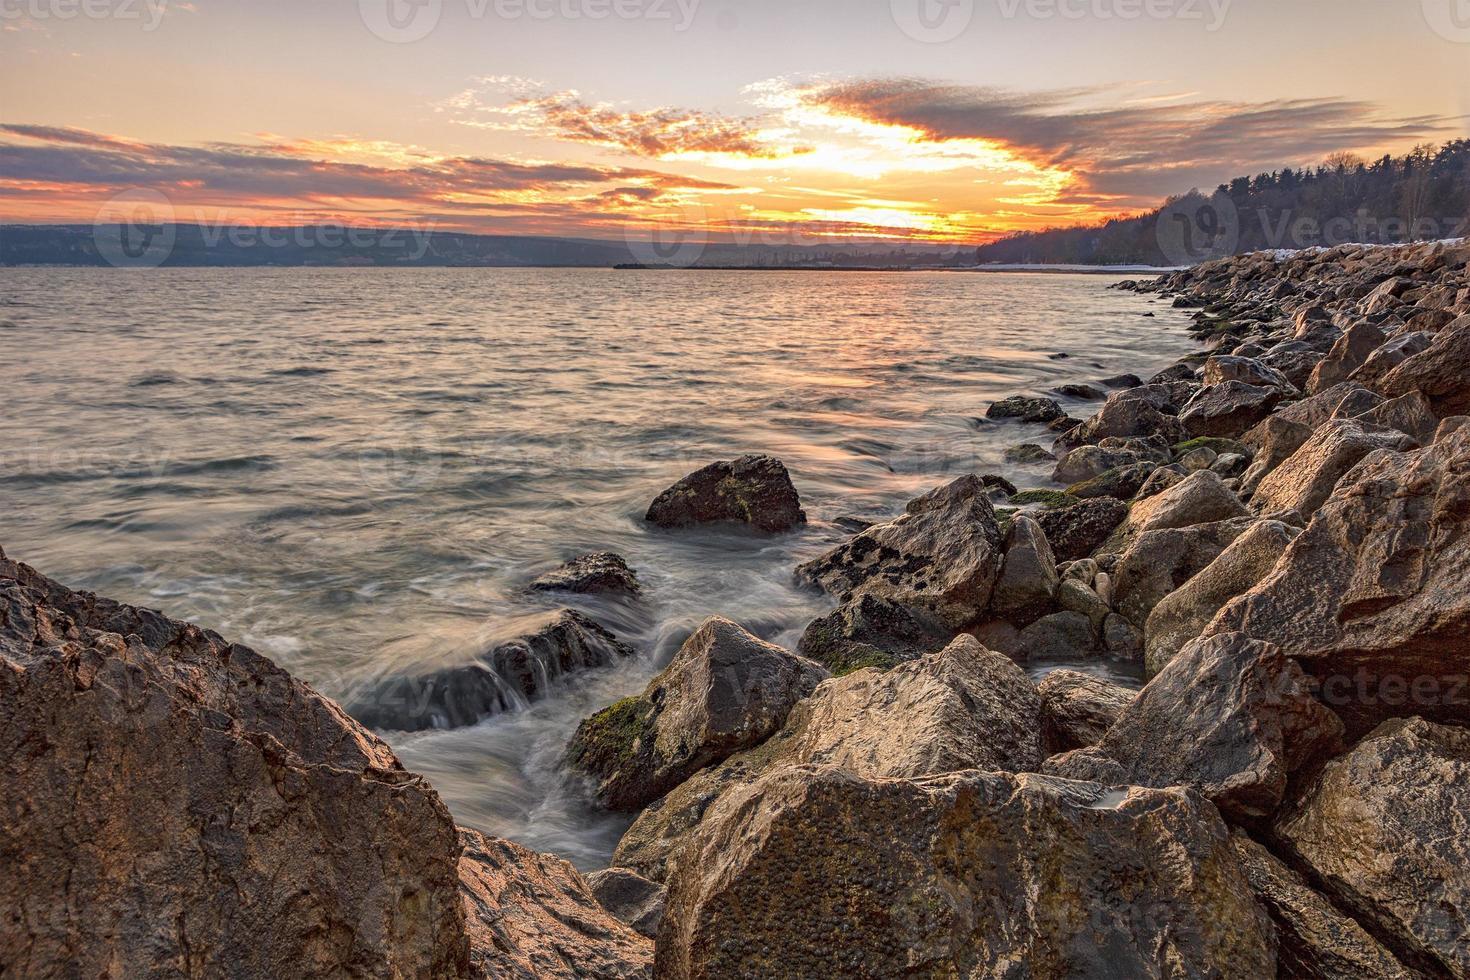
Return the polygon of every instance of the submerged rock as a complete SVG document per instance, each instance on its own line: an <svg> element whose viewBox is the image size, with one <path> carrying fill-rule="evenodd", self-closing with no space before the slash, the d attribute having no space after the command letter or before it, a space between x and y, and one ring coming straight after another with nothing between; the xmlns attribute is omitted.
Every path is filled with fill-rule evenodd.
<svg viewBox="0 0 1470 980"><path fill-rule="evenodd" d="M965 476L910 502L904 514L892 522L873 526L842 546L796 569L798 580L821 587L844 603L862 594L872 594L929 612L951 627L959 629L979 619L989 604L1002 562L1001 535L986 487L977 476Z"/></svg>
<svg viewBox="0 0 1470 980"><path fill-rule="evenodd" d="M1328 763L1300 805L1276 823L1276 832L1291 852L1322 882L1335 901L1386 940L1404 963L1429 976L1470 977L1470 839L1464 822L1470 810L1470 731L1414 719L1391 720L1373 731L1347 755Z"/></svg>
<svg viewBox="0 0 1470 980"><path fill-rule="evenodd" d="M652 942L603 908L586 882L568 862L468 830L461 830L461 888L470 944L471 975L512 980L652 980Z"/></svg>
<svg viewBox="0 0 1470 980"><path fill-rule="evenodd" d="M873 977L1024 975L1034 977L1275 976L1274 943L1268 918L1256 907L1222 822L1199 797L1177 790L1109 789L1028 774L965 772L922 780L871 780L831 767L784 768L719 800L677 860L657 949L658 975L673 978L828 976L845 973Z"/></svg>
<svg viewBox="0 0 1470 980"><path fill-rule="evenodd" d="M635 652L590 618L572 610L562 610L550 623L533 633L494 647L469 664L423 673L390 675L353 699L349 710L364 724L384 730L409 731L463 727L522 706L545 695L549 685L565 675L613 664Z"/></svg>
<svg viewBox="0 0 1470 980"><path fill-rule="evenodd" d="M531 583L530 588L536 591L551 591L578 594L605 594L635 596L642 591L636 575L621 556L609 551L585 555L572 559L556 569L540 576Z"/></svg>
<svg viewBox="0 0 1470 980"><path fill-rule="evenodd" d="M723 522L743 523L765 532L784 532L806 523L806 517L786 468L779 460L767 455L747 455L732 461L716 462L687 476L661 493L653 502L645 519L659 527L680 528Z"/></svg>
<svg viewBox="0 0 1470 980"><path fill-rule="evenodd" d="M571 739L564 762L569 768L591 776L596 782L597 803L612 810L635 811L661 796L700 769L760 743L780 729L793 705L809 694L828 673L818 664L754 637L728 619L711 618L690 636L670 663L639 696L625 699L583 721Z"/></svg>

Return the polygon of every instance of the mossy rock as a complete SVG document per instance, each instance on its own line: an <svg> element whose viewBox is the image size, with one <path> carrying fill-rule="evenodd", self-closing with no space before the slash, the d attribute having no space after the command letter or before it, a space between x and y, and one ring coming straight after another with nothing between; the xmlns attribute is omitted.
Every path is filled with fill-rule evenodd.
<svg viewBox="0 0 1470 980"><path fill-rule="evenodd" d="M1232 439L1219 437L1198 437L1172 446L1172 454L1176 460L1193 451L1200 448L1209 448L1218 455L1237 454L1250 458L1252 454L1250 450L1238 441Z"/></svg>
<svg viewBox="0 0 1470 980"><path fill-rule="evenodd" d="M841 677L863 669L873 668L885 672L902 662L899 658L872 647L851 649L844 655L833 656L827 665L835 677Z"/></svg>
<svg viewBox="0 0 1470 980"><path fill-rule="evenodd" d="M581 771L606 775L632 763L639 754L641 738L651 733L651 723L658 709L642 696L633 696L619 701L589 717L580 724L569 744L565 760L566 764Z"/></svg>
<svg viewBox="0 0 1470 980"><path fill-rule="evenodd" d="M1010 504L1019 507L1038 505L1047 510L1060 509L1080 503L1080 499L1068 493L1061 491L1042 489L1033 489L1020 492L1009 499Z"/></svg>

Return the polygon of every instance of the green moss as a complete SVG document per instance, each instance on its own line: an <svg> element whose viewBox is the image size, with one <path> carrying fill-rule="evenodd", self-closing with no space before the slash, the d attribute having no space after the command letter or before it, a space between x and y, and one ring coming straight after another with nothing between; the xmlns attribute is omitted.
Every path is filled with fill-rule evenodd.
<svg viewBox="0 0 1470 980"><path fill-rule="evenodd" d="M856 646L844 654L832 657L827 663L834 677L841 677L863 669L872 668L885 672L901 662L896 658L874 647Z"/></svg>
<svg viewBox="0 0 1470 980"><path fill-rule="evenodd" d="M1009 499L1010 504L1018 506L1026 506L1038 504L1044 509L1058 509L1074 505L1081 502L1078 498L1061 491L1041 489L1033 489L1020 492Z"/></svg>
<svg viewBox="0 0 1470 980"><path fill-rule="evenodd" d="M1172 451L1176 459L1198 448L1208 448L1220 455L1234 453L1248 456L1249 452L1242 444L1235 440L1218 437L1198 437L1172 446Z"/></svg>
<svg viewBox="0 0 1470 980"><path fill-rule="evenodd" d="M639 695L621 700L586 719L580 724L569 745L566 758L566 764L585 771L606 774L633 760L636 755L639 738L646 732L648 721L655 708Z"/></svg>

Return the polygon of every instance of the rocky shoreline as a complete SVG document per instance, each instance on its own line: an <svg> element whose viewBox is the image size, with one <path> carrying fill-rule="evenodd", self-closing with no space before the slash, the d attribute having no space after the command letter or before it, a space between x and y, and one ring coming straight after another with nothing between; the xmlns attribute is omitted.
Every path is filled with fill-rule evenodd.
<svg viewBox="0 0 1470 980"><path fill-rule="evenodd" d="M961 476L793 572L836 604L789 652L713 615L644 691L588 718L571 738L563 765L601 807L636 815L608 869L585 879L565 862L457 827L435 792L359 721L399 729L464 725L539 697L558 674L616 663L629 650L596 622L573 612L463 668L426 677L393 677L350 715L256 653L195 626L57 584L0 552L0 749L4 750L0 957L6 976L817 977L1470 977L1470 245L1458 242L1241 255L1124 287L1193 313L1202 350L1155 376L1068 386L1098 411L1073 420L1054 399L1025 392L991 406L990 419L1049 439L1017 445L1014 458L1052 461L1055 487L1018 489L992 473ZM805 523L795 483L778 460L755 456L710 465L653 498L647 519L669 529L730 520L776 535ZM637 574L616 554L577 559L530 587L638 599ZM1140 692L1089 675L1087 665L1113 661L1148 678ZM1072 662L1035 684L1022 664Z"/></svg>

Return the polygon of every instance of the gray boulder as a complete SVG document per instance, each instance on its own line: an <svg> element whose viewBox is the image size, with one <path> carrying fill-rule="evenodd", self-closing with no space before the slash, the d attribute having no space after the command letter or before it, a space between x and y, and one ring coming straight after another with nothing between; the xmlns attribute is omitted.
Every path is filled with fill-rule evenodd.
<svg viewBox="0 0 1470 980"><path fill-rule="evenodd" d="M614 867L590 874L585 880L594 898L609 913L641 935L651 939L655 938L664 912L667 890L665 886L651 881L628 869Z"/></svg>
<svg viewBox="0 0 1470 980"><path fill-rule="evenodd" d="M1020 631L1016 648L1013 652L1018 659L1045 662L1072 661L1097 654L1097 633L1087 615L1071 611L1063 611L1043 617Z"/></svg>
<svg viewBox="0 0 1470 980"><path fill-rule="evenodd" d="M984 484L976 476L966 476L910 502L904 515L891 522L873 526L827 554L797 568L798 579L826 590L844 603L864 593L878 595L931 613L958 630L979 619L987 608L1002 565L1001 534Z"/></svg>
<svg viewBox="0 0 1470 980"><path fill-rule="evenodd" d="M1254 522L1247 517L1180 528L1167 528L1145 532L1137 537L1123 554L1112 577L1113 606L1136 627L1144 628L1154 608L1166 597L1181 587L1210 564Z"/></svg>
<svg viewBox="0 0 1470 980"><path fill-rule="evenodd" d="M646 520L660 527L681 528L717 523L741 523L766 532L784 532L806 523L806 517L785 465L770 455L747 455L732 461L719 461L688 475L658 495L647 512Z"/></svg>
<svg viewBox="0 0 1470 980"><path fill-rule="evenodd" d="M1176 485L1152 497L1136 502L1131 509L1126 520L1114 531L1105 546L1106 551L1121 552L1136 538L1151 531L1179 528L1249 516L1251 512L1217 474L1206 469L1190 475Z"/></svg>
<svg viewBox="0 0 1470 980"><path fill-rule="evenodd" d="M1065 413L1054 399L1047 398L1016 395L998 401L989 406L986 413L986 418L997 419L1019 419L1026 422L1045 423L1064 417Z"/></svg>
<svg viewBox="0 0 1470 980"><path fill-rule="evenodd" d="M1068 494L1078 499L1090 499L1098 497L1112 497L1122 500L1128 500L1138 494L1154 472L1160 468L1158 462L1134 463L1114 468L1089 479L1070 485L1067 490ZM1069 455L1068 460L1080 454L1093 447L1084 447Z"/></svg>
<svg viewBox="0 0 1470 980"><path fill-rule="evenodd" d="M1062 669L1051 672L1038 685L1041 707L1044 740L1049 755L1096 745L1126 707L1133 701L1137 692L1092 675L1073 670Z"/></svg>
<svg viewBox="0 0 1470 980"><path fill-rule="evenodd" d="M580 556L537 578L530 585L531 590L587 594L637 596L642 591L637 576L622 557L614 553L602 552Z"/></svg>
<svg viewBox="0 0 1470 980"><path fill-rule="evenodd" d="M1184 407L1179 419L1190 436L1237 437L1268 416L1283 397L1283 389L1272 386L1251 385L1238 381L1230 381L1204 388Z"/></svg>
<svg viewBox="0 0 1470 980"><path fill-rule="evenodd" d="M827 615L814 620L805 629L797 647L798 653L827 667L835 676L870 667L884 669L941 649L952 639L954 631L946 627L930 614L866 592Z"/></svg>
<svg viewBox="0 0 1470 980"><path fill-rule="evenodd" d="M1276 387L1289 394L1297 394L1297 388L1279 370L1253 358L1230 355L1216 355L1207 359L1203 367L1202 380L1206 387L1236 380L1248 385Z"/></svg>
<svg viewBox="0 0 1470 980"><path fill-rule="evenodd" d="M669 791L697 771L763 741L780 729L794 704L808 695L829 673L818 664L754 637L731 621L714 616L688 638L666 669L653 679L641 695L618 702L582 722L568 745L564 765L596 781L595 798L602 807L619 811L636 811Z"/></svg>
<svg viewBox="0 0 1470 980"><path fill-rule="evenodd" d="M1033 774L964 772L922 780L872 780L832 767L784 768L718 801L677 858L656 956L657 974L668 978L861 976L877 978L960 976L1102 977L1275 976L1274 942L1269 921L1256 905L1221 820L1198 796L1177 790L1117 789L1060 781Z"/></svg>
<svg viewBox="0 0 1470 980"><path fill-rule="evenodd" d="M1369 734L1347 755L1328 763L1300 804L1277 821L1275 831L1291 853L1329 892L1336 903L1385 939L1402 961L1423 976L1470 977L1470 838L1464 823L1470 808L1470 731L1413 718L1387 722Z"/></svg>
<svg viewBox="0 0 1470 980"><path fill-rule="evenodd" d="M1308 393L1316 393L1348 379L1387 339L1381 330L1367 321L1357 321L1350 326L1334 344L1326 356L1316 367L1307 385Z"/></svg>
<svg viewBox="0 0 1470 980"><path fill-rule="evenodd" d="M1065 452L1083 445L1096 443L1105 438L1162 435L1170 444L1183 438L1184 431L1178 419L1162 410L1176 411L1171 401L1172 394L1156 385L1116 391L1109 395L1100 411L1060 439L1052 450Z"/></svg>
<svg viewBox="0 0 1470 980"><path fill-rule="evenodd" d="M1011 522L1002 569L993 593L990 609L991 615L1024 627L1052 610L1059 582L1055 559L1045 534L1038 523L1028 515L1018 514Z"/></svg>
<svg viewBox="0 0 1470 980"><path fill-rule="evenodd" d="M1324 423L1300 449L1263 479L1256 488L1250 506L1258 513L1292 509L1309 519L1327 499L1343 476L1360 460L1376 450L1405 450L1413 445L1413 441L1398 431L1365 425L1356 419L1335 419Z"/></svg>
<svg viewBox="0 0 1470 980"><path fill-rule="evenodd" d="M1033 515L1046 536L1058 561L1070 561L1088 557L1127 517L1129 509L1126 503L1111 497L1103 497L1086 500L1070 506L1041 512Z"/></svg>
<svg viewBox="0 0 1470 980"><path fill-rule="evenodd" d="M1233 820L1258 820L1270 817L1282 802L1291 776L1341 748L1342 725L1334 713L1314 699L1305 673L1278 648L1238 634L1221 634L1192 641L1145 687L1098 743L1097 750L1120 764L1130 784L1159 787L1183 785L1197 788Z"/></svg>

